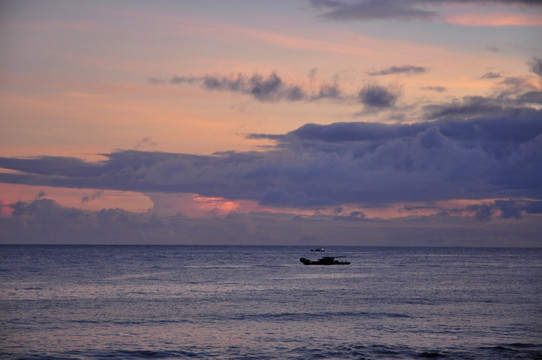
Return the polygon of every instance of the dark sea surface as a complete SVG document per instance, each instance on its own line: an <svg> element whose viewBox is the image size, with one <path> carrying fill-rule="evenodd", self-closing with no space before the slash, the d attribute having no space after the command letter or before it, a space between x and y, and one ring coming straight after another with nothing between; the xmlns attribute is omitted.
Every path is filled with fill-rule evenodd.
<svg viewBox="0 0 542 360"><path fill-rule="evenodd" d="M324 254L311 252L308 247L127 246L0 246L0 359L372 359L542 359L542 249L328 247L326 255L346 255L352 265L338 266L305 266L298 261L300 257L315 259Z"/></svg>

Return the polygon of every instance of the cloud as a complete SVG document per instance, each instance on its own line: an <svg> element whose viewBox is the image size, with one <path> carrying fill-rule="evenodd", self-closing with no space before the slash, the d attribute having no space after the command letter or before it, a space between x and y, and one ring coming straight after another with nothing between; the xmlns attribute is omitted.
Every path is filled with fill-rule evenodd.
<svg viewBox="0 0 542 360"><path fill-rule="evenodd" d="M121 150L104 155L106 161L90 162L68 157L0 158L0 168L18 171L0 173L0 182L46 186L134 191L149 193L188 193L232 200L251 200L269 207L293 207L302 208L335 207L351 204L359 208L397 203L419 202L423 203L454 199L542 199L542 167L542 92L524 78L506 78L491 96L470 96L423 107L423 117L419 122L390 124L363 122L347 122L324 125L306 124L285 134L248 134L249 139L274 139L275 145L259 152L225 152L208 155L181 154L150 151ZM248 93L261 99L278 99L284 97L292 87L273 74L267 77L218 77L204 85ZM366 109L375 111L393 108L400 94L394 88L368 84L359 93L357 99ZM343 96L338 88L331 86L321 96ZM308 102L317 94L301 93ZM479 218L484 218L483 208L478 208Z"/></svg>
<svg viewBox="0 0 542 360"><path fill-rule="evenodd" d="M522 200L517 200L510 199L506 200L495 200L491 202L484 202L481 204L468 205L465 209L461 209L458 211L471 211L475 213L475 219L479 221L488 221L496 218L505 219L520 219L524 216L530 214L538 214L542 213L542 201Z"/></svg>
<svg viewBox="0 0 542 360"><path fill-rule="evenodd" d="M444 87L440 86L424 86L426 87L421 87L422 90L424 90L438 92L443 93L441 92L445 92L448 90Z"/></svg>
<svg viewBox="0 0 542 360"><path fill-rule="evenodd" d="M272 73L266 77L259 74L255 74L250 77L240 73L235 76L209 75L201 77L175 77L171 78L170 83L174 84L193 83L200 83L203 88L209 90L215 90L233 92L237 92L249 95L260 101L277 101L281 100L298 101L303 99L307 96L300 86L286 84L276 73Z"/></svg>
<svg viewBox="0 0 542 360"><path fill-rule="evenodd" d="M458 25L476 27L481 27L518 26L538 26L542 25L542 21L539 14L533 13L512 13L514 12L502 13L498 12L490 13L486 11L478 11L473 13L456 14L447 16L444 17L444 21L451 24Z"/></svg>
<svg viewBox="0 0 542 360"><path fill-rule="evenodd" d="M497 79L502 77L501 73L491 72L489 72L480 77L482 79Z"/></svg>
<svg viewBox="0 0 542 360"><path fill-rule="evenodd" d="M82 210L71 208L64 208L52 199L41 198L28 203L20 201L10 206L13 209L12 216L24 220L25 224L29 224L43 228L53 228L67 219L75 221L85 216L85 212Z"/></svg>
<svg viewBox="0 0 542 360"><path fill-rule="evenodd" d="M189 83L199 82L204 89L211 90L216 90L233 92L237 92L249 95L260 101L277 101L281 100L298 101L303 99L307 96L299 86L285 84L281 78L276 73L272 73L266 78L259 74L255 74L251 77L247 77L243 74L239 74L235 77L215 76L210 75L199 78L188 78L176 77L172 78L170 82L174 84Z"/></svg>
<svg viewBox="0 0 542 360"><path fill-rule="evenodd" d="M402 2L387 0L350 1L349 1L311 0L311 5L316 8L325 10L321 17L332 20L372 20L391 19L410 20L429 19L435 16L435 12L414 7L411 1L402 1Z"/></svg>
<svg viewBox="0 0 542 360"><path fill-rule="evenodd" d="M260 203L265 206L301 207L299 208L307 207L320 206L332 204L331 200L324 196L316 197L312 197L301 191L296 191L292 193L285 189L273 187L266 190L261 196Z"/></svg>
<svg viewBox="0 0 542 360"><path fill-rule="evenodd" d="M419 66L407 65L403 65L405 66L393 66L382 70L369 72L367 73L371 76L375 76L395 74L421 74L427 72L427 68Z"/></svg>
<svg viewBox="0 0 542 360"><path fill-rule="evenodd" d="M62 175L71 176L91 176L99 166L98 164L88 163L80 159L69 157L41 156L43 157L39 157L39 162L34 161L38 158L12 159L4 158L3 163L5 164L5 168L16 168L20 171L35 174L42 174L53 175L62 173Z"/></svg>
<svg viewBox="0 0 542 360"><path fill-rule="evenodd" d="M503 111L492 118L483 117L466 120L456 117L459 112L441 113L438 120L411 124L383 124L360 122L324 125L308 124L279 137L272 136L278 143L274 149L262 152L222 153L209 156L139 151L118 151L106 155L108 159L99 163L87 163L68 158L56 158L56 164L48 157L29 159L0 158L0 167L25 171L29 174L0 174L0 181L5 182L36 185L172 193L196 193L202 196L239 200L253 200L272 207L311 207L356 204L377 206L399 202L429 202L448 199L523 198L540 199L542 178L542 133L541 110Z"/></svg>
<svg viewBox="0 0 542 360"><path fill-rule="evenodd" d="M441 10L443 4L470 4L476 6L499 3L506 5L510 5L510 9L518 10L514 5L534 8L542 4L538 1L531 1L527 0L521 1L495 0L478 1L470 0L447 0L436 3L430 0L406 0L402 1L384 0L310 0L312 7L321 11L320 17L330 20L341 21L356 21L388 20L392 19L403 21L428 21L438 19L452 24L468 26L532 26L540 25L540 19L535 14L518 11L504 15L500 13L487 14L487 11L482 17L480 13L462 13L446 16Z"/></svg>
<svg viewBox="0 0 542 360"><path fill-rule="evenodd" d="M352 211L347 215L341 215L338 213L335 215L334 220L349 221L362 221L365 219L366 215L361 211Z"/></svg>
<svg viewBox="0 0 542 360"><path fill-rule="evenodd" d="M517 99L518 103L525 104L542 104L542 91L533 91L525 93L524 93L517 97Z"/></svg>
<svg viewBox="0 0 542 360"><path fill-rule="evenodd" d="M344 99L346 96L343 95L341 90L337 84L329 85L331 84L321 84L318 93L315 94L311 96L311 100L330 99L338 99L336 100Z"/></svg>
<svg viewBox="0 0 542 360"><path fill-rule="evenodd" d="M529 63L530 68L531 72L532 72L541 77L542 77L542 59L538 58L533 58Z"/></svg>
<svg viewBox="0 0 542 360"><path fill-rule="evenodd" d="M452 216L411 217L389 220L367 219L362 212L354 211L345 214L341 211L330 215L294 216L280 213L260 212L232 214L204 221L179 215L158 216L150 213L134 213L119 209L104 209L96 211L86 211L64 207L50 199L38 199L31 202L20 202L3 206L2 209L13 209L12 213L0 217L0 243L5 244L196 244L214 245L219 244L242 245L307 245L307 241L313 244L372 246L503 246L541 247L540 236L542 224L536 216L525 216L519 221L510 222L497 218L492 221L474 222L469 216ZM540 212L542 202L534 203Z"/></svg>
<svg viewBox="0 0 542 360"><path fill-rule="evenodd" d="M262 102L268 102L289 101L293 102L300 101L316 101L324 99L341 99L345 98L338 84L329 84L325 83L321 84L315 92L310 93L304 89L302 84L290 84L286 82L275 72L266 76L256 73L250 76L240 73L233 75L226 76L222 75L207 75L199 77L190 76L186 77L175 76L169 80L169 84L199 84L203 89L245 94L251 96L255 99ZM153 84L166 84L168 81L155 78L150 78L149 81ZM311 83L313 82L316 74L316 70L312 69L309 75Z"/></svg>
<svg viewBox="0 0 542 360"><path fill-rule="evenodd" d="M425 119L432 120L443 118L458 118L467 119L484 116L490 118L499 116L513 118L517 116L523 117L536 110L533 106L541 103L542 99L542 92L523 78L509 77L501 81L499 85L503 86L502 90L492 96L467 96L460 100L456 99L447 103L426 105L422 108L425 114Z"/></svg>
<svg viewBox="0 0 542 360"><path fill-rule="evenodd" d="M467 209L471 211L475 212L475 216L476 220L481 221L487 221L493 216L494 212L494 207L490 205L486 204L478 204L474 205L470 205Z"/></svg>
<svg viewBox="0 0 542 360"><path fill-rule="evenodd" d="M102 197L104 193L104 191L102 190L97 190L99 191L94 191L92 195L88 196L83 196L81 199L81 203L87 203L91 201L93 201Z"/></svg>
<svg viewBox="0 0 542 360"><path fill-rule="evenodd" d="M157 144L157 142L153 141L152 137L150 136L149 136L141 139L135 144L134 149L140 149L143 147L147 146L152 148L156 146Z"/></svg>
<svg viewBox="0 0 542 360"><path fill-rule="evenodd" d="M393 107L399 96L399 93L389 88L377 85L367 85L360 91L358 95L359 101L367 107L372 108L389 108Z"/></svg>

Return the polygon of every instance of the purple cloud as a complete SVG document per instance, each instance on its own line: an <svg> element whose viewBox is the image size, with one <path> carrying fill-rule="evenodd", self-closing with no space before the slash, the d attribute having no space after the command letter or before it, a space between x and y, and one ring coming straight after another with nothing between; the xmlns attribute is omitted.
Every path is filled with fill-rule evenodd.
<svg viewBox="0 0 542 360"><path fill-rule="evenodd" d="M361 21L382 20L387 20L391 19L405 21L427 21L439 16L439 12L427 9L427 5L433 5L436 3L431 0L405 0L401 1L385 0L310 0L310 4L316 9L324 11L320 15L324 19L339 21L352 21L357 20ZM528 6L540 6L542 2L533 0L520 0L516 1L502 0L445 0L438 3L440 4L445 3L471 3L475 4L484 3L492 4L497 3L508 4L513 3Z"/></svg>
<svg viewBox="0 0 542 360"><path fill-rule="evenodd" d="M311 5L316 8L325 10L321 17L332 20L367 20L390 19L410 20L427 19L434 17L436 14L435 12L417 8L413 5L413 1L402 1L402 2L387 0L348 1L311 0Z"/></svg>
<svg viewBox="0 0 542 360"><path fill-rule="evenodd" d="M372 108L389 108L393 107L399 96L398 92L397 92L385 87L377 85L368 85L361 90L358 95L359 101L367 107Z"/></svg>
<svg viewBox="0 0 542 360"><path fill-rule="evenodd" d="M396 74L421 74L427 72L427 68L419 66L409 65L402 66L394 66L384 69L377 71L373 71L367 73L371 76L391 75Z"/></svg>
<svg viewBox="0 0 542 360"><path fill-rule="evenodd" d="M145 151L118 151L106 154L107 160L93 163L70 157L0 158L0 167L21 172L0 174L0 182L78 188L129 190L142 192L195 193L203 196L253 200L267 206L290 207L340 206L346 204L378 206L398 202L430 202L450 199L525 198L542 200L542 166L540 160L542 152L542 111L537 106L542 103L542 94L522 80L503 85L502 91L491 96L473 96L423 107L424 118L418 123L390 124L359 122L332 123L328 125L306 124L286 134L249 134L250 139L273 139L277 145L260 152L224 152L207 156ZM284 89L293 89L276 76L215 78L206 85L233 90L243 89L256 97L277 99L287 95ZM376 85L368 85L359 92L358 100L369 109L387 109L393 107L399 95L392 89ZM325 91L327 97L338 96L340 89L331 87ZM501 208L502 213L514 218L512 210Z"/></svg>
<svg viewBox="0 0 542 360"><path fill-rule="evenodd" d="M241 73L227 76L221 75L207 75L199 77L191 76L183 77L173 76L169 81L155 78L149 78L149 83L156 84L199 84L203 89L239 93L251 96L255 99L262 102L269 102L288 101L293 102L300 101L304 101L308 102L326 99L343 99L347 97L342 92L338 84L321 84L316 92L310 93L305 90L301 84L290 84L284 81L277 73L274 72L266 76L255 72L251 77ZM315 70L310 74L311 82L314 77Z"/></svg>
<svg viewBox="0 0 542 360"><path fill-rule="evenodd" d="M424 202L458 198L471 199L514 197L541 199L542 167L539 156L542 150L542 126L540 110L525 110L510 117L481 118L473 120L453 120L455 114L447 112L448 119L412 124L337 123L329 125L307 125L274 139L278 142L275 149L266 152L224 153L209 156L137 151L119 151L107 154L108 160L98 163L87 163L77 159L48 157L29 159L0 158L0 167L28 172L26 174L0 174L0 182L86 188L128 190L146 192L178 192L197 193L204 196L219 196L231 199L250 199L269 206L309 207L348 204L384 204L409 201Z"/></svg>

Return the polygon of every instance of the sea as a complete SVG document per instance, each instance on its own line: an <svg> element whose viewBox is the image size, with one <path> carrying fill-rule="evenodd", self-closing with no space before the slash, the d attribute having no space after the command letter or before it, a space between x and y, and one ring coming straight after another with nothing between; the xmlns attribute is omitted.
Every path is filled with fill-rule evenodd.
<svg viewBox="0 0 542 360"><path fill-rule="evenodd" d="M311 252L311 247L239 246L4 246L0 247L0 359L64 360L71 359L542 359L542 249L478 248L348 247L327 246L325 253ZM345 256L351 265L323 266L305 266L298 259L303 257L315 260L323 255Z"/></svg>

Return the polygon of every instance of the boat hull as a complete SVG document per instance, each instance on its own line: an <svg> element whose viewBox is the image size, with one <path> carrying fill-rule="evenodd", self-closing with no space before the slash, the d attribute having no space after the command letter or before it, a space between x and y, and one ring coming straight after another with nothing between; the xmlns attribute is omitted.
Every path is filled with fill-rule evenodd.
<svg viewBox="0 0 542 360"><path fill-rule="evenodd" d="M302 258L298 259L305 265L349 265L350 263L351 262L344 261L340 261L330 257L325 257L323 258L315 261L309 260L311 259Z"/></svg>

